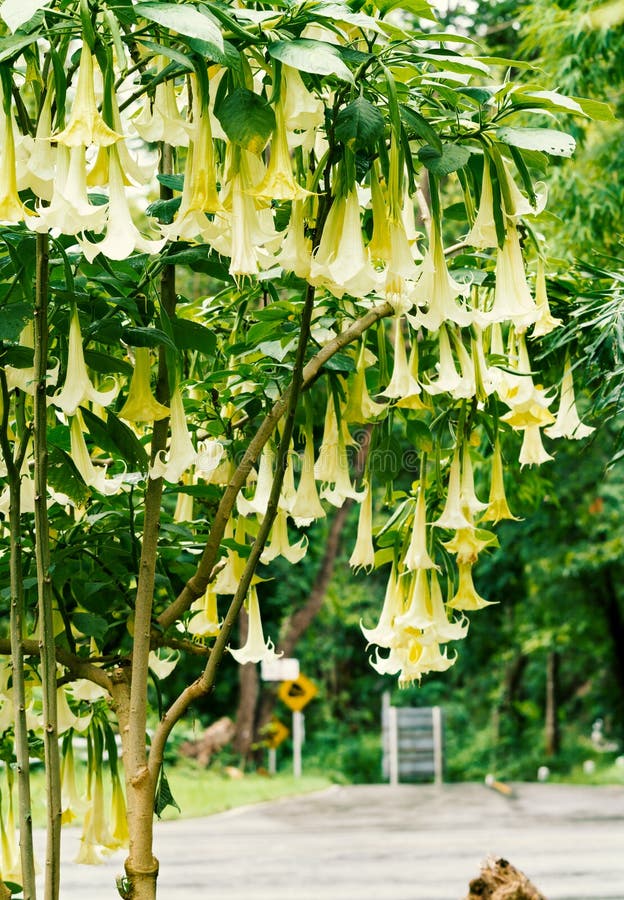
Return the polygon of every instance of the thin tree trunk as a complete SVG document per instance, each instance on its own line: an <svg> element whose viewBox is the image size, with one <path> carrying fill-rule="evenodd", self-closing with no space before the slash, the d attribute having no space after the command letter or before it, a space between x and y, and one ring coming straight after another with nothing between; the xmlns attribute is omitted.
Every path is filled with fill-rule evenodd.
<svg viewBox="0 0 624 900"><path fill-rule="evenodd" d="M550 651L547 656L546 667L546 693L545 716L545 751L547 756L554 756L560 751L560 732L558 718L559 692L559 654L555 651Z"/></svg>
<svg viewBox="0 0 624 900"><path fill-rule="evenodd" d="M47 837L44 900L58 900L60 885L61 808L60 762L58 742L56 682L56 658L53 619L53 596L51 586L49 540L47 505L47 408L46 385L48 345L48 235L38 234L36 238L36 273L34 323L34 367L35 371L34 432L35 546L38 586L43 706L47 815Z"/></svg>
<svg viewBox="0 0 624 900"><path fill-rule="evenodd" d="M598 595L601 597L603 610L608 627L607 632L612 648L612 674L618 690L618 694L614 701L614 722L619 724L619 738L624 738L624 655L622 651L624 644L624 616L618 596L614 574L611 568L606 568L604 578L604 590Z"/></svg>
<svg viewBox="0 0 624 900"><path fill-rule="evenodd" d="M133 900L154 900L159 867L158 861L153 854L153 831L154 799L159 770L153 772L148 765L146 737L148 668L151 645L153 600L158 548L163 482L161 478L148 478L145 500L144 522L135 607L132 662L127 730L127 749L124 753L129 834L129 852L125 864L126 875L131 885L130 896ZM177 301L174 266L165 266L162 273L160 303L168 317L174 316ZM169 377L165 349L160 347L156 398L165 405L170 400ZM151 463L165 449L169 430L169 417L154 423L151 447ZM172 174L172 150L167 144L162 146L161 173ZM173 191L161 184L160 199L170 199Z"/></svg>
<svg viewBox="0 0 624 900"><path fill-rule="evenodd" d="M10 630L14 711L15 750L18 779L18 811L20 855L24 900L35 900L36 896L34 850L33 845L28 732L26 718L26 698L24 660L24 593L22 563L21 500L21 484L20 473L28 444L29 431L22 435L14 456L8 437L9 395L5 373L0 370L0 381L2 392L2 419L0 429L0 444L8 475L10 498L9 520L10 536Z"/></svg>

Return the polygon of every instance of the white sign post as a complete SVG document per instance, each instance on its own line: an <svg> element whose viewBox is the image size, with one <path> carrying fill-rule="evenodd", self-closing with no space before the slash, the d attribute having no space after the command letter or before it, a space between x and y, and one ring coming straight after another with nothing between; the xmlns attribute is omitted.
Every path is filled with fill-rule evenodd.
<svg viewBox="0 0 624 900"><path fill-rule="evenodd" d="M301 777L302 773L302 747L304 740L304 714L300 711L293 711L292 716L293 752L293 775L297 778Z"/></svg>

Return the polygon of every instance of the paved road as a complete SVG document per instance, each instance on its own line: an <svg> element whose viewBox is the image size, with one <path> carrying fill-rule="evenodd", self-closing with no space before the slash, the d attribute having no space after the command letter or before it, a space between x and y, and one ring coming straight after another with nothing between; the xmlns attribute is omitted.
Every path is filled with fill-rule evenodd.
<svg viewBox="0 0 624 900"><path fill-rule="evenodd" d="M624 900L624 788L521 784L509 798L478 784L391 787L383 785L335 787L321 793L231 811L208 818L156 824L156 851L162 864L158 896L164 900L414 900L461 900L487 854L503 855L524 871L550 900ZM116 853L97 869L66 863L60 900L114 900L114 875L122 870L123 854ZM77 851L77 832L65 832L64 855L69 861Z"/></svg>

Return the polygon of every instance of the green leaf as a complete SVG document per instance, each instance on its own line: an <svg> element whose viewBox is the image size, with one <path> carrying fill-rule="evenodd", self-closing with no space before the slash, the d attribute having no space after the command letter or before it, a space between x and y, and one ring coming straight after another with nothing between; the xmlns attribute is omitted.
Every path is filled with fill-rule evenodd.
<svg viewBox="0 0 624 900"><path fill-rule="evenodd" d="M425 141L438 152L438 156L442 154L442 142L437 132L421 114L407 105L401 104L399 108L401 118L405 127L407 133L410 138L415 136Z"/></svg>
<svg viewBox="0 0 624 900"><path fill-rule="evenodd" d="M137 16L143 17L175 32L193 38L197 38L213 46L216 53L222 56L224 48L223 36L219 27L210 17L188 3L144 2L135 5L134 10Z"/></svg>
<svg viewBox="0 0 624 900"><path fill-rule="evenodd" d="M264 148L275 126L275 114L269 103L262 97L254 92L244 88L237 88L227 96L215 111L217 117L229 139L236 144L253 153L260 153Z"/></svg>
<svg viewBox="0 0 624 900"><path fill-rule="evenodd" d="M403 9L411 13L416 17L425 18L433 21L437 21L437 15L434 11L431 4L425 0L375 0L375 5L383 17L393 10L398 8Z"/></svg>
<svg viewBox="0 0 624 900"><path fill-rule="evenodd" d="M416 449L428 453L433 452L434 444L433 436L429 427L425 422L420 419L408 419L406 423L406 438Z"/></svg>
<svg viewBox="0 0 624 900"><path fill-rule="evenodd" d="M181 812L180 808L173 796L163 767L161 771L155 796L154 811L159 819L163 811L170 806Z"/></svg>
<svg viewBox="0 0 624 900"><path fill-rule="evenodd" d="M149 347L154 348L162 345L167 346L174 350L176 349L176 345L164 331L156 328L138 327L128 326L123 329L121 338L127 345L135 347Z"/></svg>
<svg viewBox="0 0 624 900"><path fill-rule="evenodd" d="M440 176L447 175L464 167L469 161L471 154L470 150L465 146L457 144L442 144L442 153L440 155L435 148L428 145L423 146L418 152L418 157L428 170L434 174Z"/></svg>
<svg viewBox="0 0 624 900"><path fill-rule="evenodd" d="M348 354L339 352L331 356L323 365L324 370L343 372L351 372L356 370L356 361Z"/></svg>
<svg viewBox="0 0 624 900"><path fill-rule="evenodd" d="M85 423L91 436L96 444L116 456L120 455L132 471L146 472L148 468L148 460L145 450L133 431L109 410L105 422L86 408L82 407L81 412Z"/></svg>
<svg viewBox="0 0 624 900"><path fill-rule="evenodd" d="M344 62L337 47L326 42L310 39L301 38L288 41L278 41L268 45L269 55L285 64L302 71L314 74L325 75L334 75L342 80L353 83L353 75Z"/></svg>
<svg viewBox="0 0 624 900"><path fill-rule="evenodd" d="M7 305L0 308L0 340L14 341L17 342L22 331L27 322L32 318L32 308L25 303L19 302Z"/></svg>
<svg viewBox="0 0 624 900"><path fill-rule="evenodd" d="M335 134L337 138L353 150L356 150L374 145L383 134L384 128L384 118L380 110L364 97L361 96L347 106L340 110L335 121Z"/></svg>
<svg viewBox="0 0 624 900"><path fill-rule="evenodd" d="M196 350L206 355L213 356L216 346L216 338L214 332L197 322L179 318L172 318L171 323L176 347L181 350Z"/></svg>
<svg viewBox="0 0 624 900"><path fill-rule="evenodd" d="M591 99L576 97L569 98L574 101L580 106L584 113L594 120L599 121L614 121L616 117L611 106L607 103Z"/></svg>
<svg viewBox="0 0 624 900"><path fill-rule="evenodd" d="M132 366L124 360L103 352L92 350L84 350L85 361L90 368L99 373L104 374L123 373L121 374L131 375L133 371Z"/></svg>
<svg viewBox="0 0 624 900"><path fill-rule="evenodd" d="M51 487L59 493L66 495L80 507L86 503L91 494L89 489L85 484L70 455L60 447L50 444L48 448L48 481Z"/></svg>
<svg viewBox="0 0 624 900"><path fill-rule="evenodd" d="M567 133L552 129L542 128L525 128L505 126L496 129L496 135L498 139L507 144L524 149L541 151L555 156L570 157L574 152L576 145L575 139Z"/></svg>
<svg viewBox="0 0 624 900"><path fill-rule="evenodd" d="M0 38L0 63L12 60L20 54L22 50L38 39L39 35L36 33L32 33L25 37L22 35L17 35L8 37Z"/></svg>
<svg viewBox="0 0 624 900"><path fill-rule="evenodd" d="M157 200L148 205L146 209L146 214L155 218L162 224L172 224L175 215L181 204L181 197L176 197L165 200Z"/></svg>
<svg viewBox="0 0 624 900"><path fill-rule="evenodd" d="M393 480L400 474L402 466L402 455L401 446L392 435L387 435L382 438L370 452L368 461L370 470L374 480L379 482L385 484Z"/></svg>
<svg viewBox="0 0 624 900"><path fill-rule="evenodd" d="M78 612L72 613L72 624L75 625L79 632L88 637L94 637L100 643L103 641L108 630L108 624L107 620L99 616L90 613Z"/></svg>
<svg viewBox="0 0 624 900"><path fill-rule="evenodd" d="M0 365L4 366L9 365L19 369L30 368L34 366L34 349L17 345L6 347L0 348Z"/></svg>

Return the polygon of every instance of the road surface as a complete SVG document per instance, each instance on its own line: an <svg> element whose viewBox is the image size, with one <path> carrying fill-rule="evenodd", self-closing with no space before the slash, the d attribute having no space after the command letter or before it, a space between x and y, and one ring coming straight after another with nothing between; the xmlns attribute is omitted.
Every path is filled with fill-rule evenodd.
<svg viewBox="0 0 624 900"><path fill-rule="evenodd" d="M160 860L159 897L163 900L414 900L464 900L470 879L478 874L480 862L490 854L505 857L532 879L548 900L624 900L624 788L542 784L517 784L510 798L477 783L391 787L386 785L336 786L316 794L233 810L207 818L163 822L156 825L156 853ZM64 832L61 900L115 900L114 875L121 873L124 853L115 853L100 867L77 866L70 861L77 853L79 832L69 829Z"/></svg>

